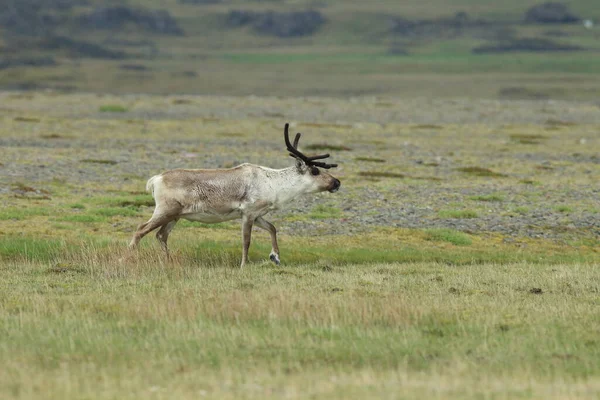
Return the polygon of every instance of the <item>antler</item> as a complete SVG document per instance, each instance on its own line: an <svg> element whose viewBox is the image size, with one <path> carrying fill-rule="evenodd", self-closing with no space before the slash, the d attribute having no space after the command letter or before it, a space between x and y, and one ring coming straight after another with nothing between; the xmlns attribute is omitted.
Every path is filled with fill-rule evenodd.
<svg viewBox="0 0 600 400"><path fill-rule="evenodd" d="M307 156L300 152L297 148L298 143L302 133L297 133L294 140L293 145L290 143L289 136L289 124L286 122L284 130L284 137L287 148L289 152L290 156L301 160L309 166L315 166L327 169L337 167L337 164L328 164L323 162L315 161L316 160L324 159L329 157L331 155L327 154L312 156Z"/></svg>

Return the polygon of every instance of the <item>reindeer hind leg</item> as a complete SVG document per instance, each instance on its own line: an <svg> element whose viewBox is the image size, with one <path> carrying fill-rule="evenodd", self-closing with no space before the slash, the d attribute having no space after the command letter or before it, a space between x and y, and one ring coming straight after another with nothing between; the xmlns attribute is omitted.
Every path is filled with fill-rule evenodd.
<svg viewBox="0 0 600 400"><path fill-rule="evenodd" d="M177 223L179 219L174 219L166 224L162 225L160 229L156 232L156 237L160 244L166 256L166 258L169 262L171 260L167 244L168 237L171 231Z"/></svg>
<svg viewBox="0 0 600 400"><path fill-rule="evenodd" d="M174 217L167 215L160 215L154 214L147 222L140 225L137 230L133 236L129 246L130 249L135 249L139 243L142 238L150 232L161 226L167 224L172 221Z"/></svg>

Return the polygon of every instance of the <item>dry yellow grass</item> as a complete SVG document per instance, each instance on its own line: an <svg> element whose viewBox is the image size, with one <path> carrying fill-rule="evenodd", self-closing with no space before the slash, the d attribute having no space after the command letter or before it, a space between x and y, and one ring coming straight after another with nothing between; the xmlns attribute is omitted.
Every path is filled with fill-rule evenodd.
<svg viewBox="0 0 600 400"><path fill-rule="evenodd" d="M542 265L519 264L483 264L459 267L436 263L345 265L308 264L291 268L276 268L267 263L256 263L241 271L214 259L198 265L180 261L166 266L151 248L126 262L118 262L119 249L87 246L51 263L20 261L3 263L0 284L0 312L2 316L0 392L3 398L195 398L199 397L220 398L352 398L400 396L438 398L592 398L600 392L597 306L600 277L597 264Z"/></svg>

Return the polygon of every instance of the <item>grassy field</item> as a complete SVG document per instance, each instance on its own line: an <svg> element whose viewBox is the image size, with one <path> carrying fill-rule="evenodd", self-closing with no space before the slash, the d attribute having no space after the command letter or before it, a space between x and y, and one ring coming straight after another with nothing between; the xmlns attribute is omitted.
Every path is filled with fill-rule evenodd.
<svg viewBox="0 0 600 400"><path fill-rule="evenodd" d="M120 265L110 255L122 250L85 247L72 251L63 262L12 261L2 264L1 301L2 324L0 390L2 398L257 398L363 398L367 397L454 398L595 398L600 391L600 345L597 312L600 275L597 266L575 263L537 266L526 262L451 266L441 263L393 263L345 264L333 267L320 263L277 268L261 262L240 271L217 259L164 266L153 252L141 255L138 261Z"/></svg>
<svg viewBox="0 0 600 400"><path fill-rule="evenodd" d="M528 102L411 101L385 98L351 100L238 97L62 95L54 93L2 93L0 152L0 397L9 399L210 398L535 398L554 399L597 398L600 393L600 287L597 180L600 173L596 151L600 109L594 103ZM226 167L245 160L280 168L289 164L281 139L283 119L304 133L304 147L329 150L340 165L333 173L342 180L341 192L310 197L269 218L279 228L282 267L268 263L269 241L266 232L254 231L249 267L238 270L241 249L238 223L210 224L179 223L170 239L174 262L166 263L152 234L143 241L140 252L122 262L127 242L136 226L150 216L154 200L142 191L147 178L163 169L179 167Z"/></svg>
<svg viewBox="0 0 600 400"><path fill-rule="evenodd" d="M0 31L0 62L6 57L54 56L57 66L0 69L0 87L51 89L28 92L0 92L0 399L238 399L242 398L595 399L600 396L600 156L600 73L599 30L576 25L522 25L524 11L539 0L493 2L476 0L391 1L323 0L316 2L234 0L203 5L184 4L178 0L130 0L126 5L168 9L186 35L161 37L128 25L121 31L93 31L60 25L54 32L128 53L125 60L99 60L19 46L4 54L10 36ZM248 266L240 271L241 242L239 222L209 225L180 221L170 238L173 261L167 264L152 233L142 241L140 251L130 256L125 248L136 226L150 217L154 201L143 189L148 177L171 168L228 168L244 161L279 168L290 165L282 140L283 123L304 134L301 145L310 152L331 152L342 190L300 199L289 208L267 217L278 228L282 266L268 263L269 236L255 229ZM232 9L288 11L308 8L319 10L328 21L313 36L279 38L225 25L226 14ZM507 30L407 38L391 33L391 17L415 20L447 18L461 12L503 25ZM472 50L502 37L545 38L587 49L565 53L474 54ZM600 21L596 0L571 0L568 7L580 17ZM91 0L69 12L77 15L107 2Z"/></svg>

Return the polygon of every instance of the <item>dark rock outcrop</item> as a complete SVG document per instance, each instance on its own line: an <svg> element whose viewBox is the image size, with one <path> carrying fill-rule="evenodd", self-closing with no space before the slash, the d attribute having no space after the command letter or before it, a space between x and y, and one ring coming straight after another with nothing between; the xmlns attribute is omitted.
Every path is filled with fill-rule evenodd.
<svg viewBox="0 0 600 400"><path fill-rule="evenodd" d="M275 12L271 11L265 12L258 12L239 10L231 10L227 16L227 24L232 27L240 27L248 25L252 26L253 30L260 34L284 38L308 36L314 34L326 21L320 12L312 10L293 12Z"/></svg>
<svg viewBox="0 0 600 400"><path fill-rule="evenodd" d="M45 35L64 19L64 12L68 11L73 7L87 4L87 0L0 0L0 26L10 33L19 35L34 36Z"/></svg>
<svg viewBox="0 0 600 400"><path fill-rule="evenodd" d="M472 52L477 54L490 53L525 52L555 52L576 51L585 50L583 47L560 43L558 43L552 40L541 38L520 38L488 45L479 46L473 49Z"/></svg>
<svg viewBox="0 0 600 400"><path fill-rule="evenodd" d="M18 67L35 67L52 66L56 66L57 63L53 57L46 56L44 57L28 57L20 58L4 59L0 59L0 70L9 68Z"/></svg>
<svg viewBox="0 0 600 400"><path fill-rule="evenodd" d="M401 17L396 17L392 19L392 23L391 32L398 36L409 38L450 38L460 36L468 32L485 29L489 28L492 24L486 21L472 18L465 12L459 12L454 15L455 16L429 20L411 20Z"/></svg>
<svg viewBox="0 0 600 400"><path fill-rule="evenodd" d="M41 1L23 0L11 0L0 2L0 7L2 7L2 12L0 12L0 26L9 32L15 34L33 36L45 34L53 24L53 19L42 12L43 9Z"/></svg>
<svg viewBox="0 0 600 400"><path fill-rule="evenodd" d="M223 0L178 0L179 3L184 4L202 5L211 4L218 4L223 2Z"/></svg>
<svg viewBox="0 0 600 400"><path fill-rule="evenodd" d="M96 44L84 41L79 41L63 36L53 36L45 39L41 42L40 47L44 49L63 51L67 52L70 57L83 57L107 59L125 59L125 52L111 50Z"/></svg>
<svg viewBox="0 0 600 400"><path fill-rule="evenodd" d="M528 9L525 15L525 22L532 23L554 24L559 23L576 23L580 21L580 18L571 13L565 4L552 2L547 2L532 7Z"/></svg>
<svg viewBox="0 0 600 400"><path fill-rule="evenodd" d="M82 27L90 29L105 29L110 30L120 29L129 24L133 24L149 32L161 34L174 35L183 35L183 31L178 25L174 18L165 10L146 10L136 9L124 6L116 6L114 7L100 7L88 14L81 17L80 23Z"/></svg>

